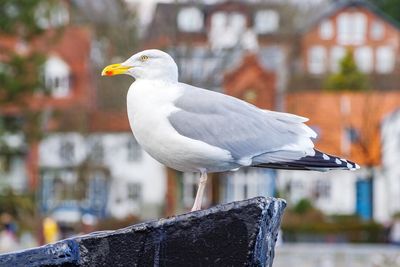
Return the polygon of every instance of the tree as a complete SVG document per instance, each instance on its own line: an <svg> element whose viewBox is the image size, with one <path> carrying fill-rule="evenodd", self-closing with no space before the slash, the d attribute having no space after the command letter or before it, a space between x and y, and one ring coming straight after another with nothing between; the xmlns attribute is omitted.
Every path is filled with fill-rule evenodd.
<svg viewBox="0 0 400 267"><path fill-rule="evenodd" d="M368 0L368 2L369 2L376 6L382 11L397 22L400 23L400 4L399 0Z"/></svg>
<svg viewBox="0 0 400 267"><path fill-rule="evenodd" d="M343 58L340 62L339 71L329 76L325 82L325 89L333 91L342 91L346 90L357 91L362 91L368 89L368 79L364 74L360 72L354 60L353 54L351 50L348 50Z"/></svg>
<svg viewBox="0 0 400 267"><path fill-rule="evenodd" d="M86 24L90 24L93 31L94 55L97 55L92 58L92 68L94 77L98 77L105 65L121 62L134 54L138 47L137 18L135 11L128 6L128 1L120 0L97 0L95 1L75 1L72 11L79 21L79 23ZM96 93L97 97L96 102L98 108L110 111L125 111L126 91L132 82L131 77L123 76L118 79L94 79L97 92Z"/></svg>

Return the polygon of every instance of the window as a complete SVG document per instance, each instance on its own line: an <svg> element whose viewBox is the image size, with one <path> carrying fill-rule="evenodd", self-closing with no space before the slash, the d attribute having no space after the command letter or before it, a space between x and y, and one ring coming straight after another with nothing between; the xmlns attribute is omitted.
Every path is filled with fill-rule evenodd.
<svg viewBox="0 0 400 267"><path fill-rule="evenodd" d="M268 169L243 168L235 172L227 173L224 177L225 190L224 191L225 196L224 199L228 202L235 201L258 196L260 195L267 196L273 196L275 192L275 182L276 174L274 170Z"/></svg>
<svg viewBox="0 0 400 267"><path fill-rule="evenodd" d="M227 17L228 17L226 13L224 12L218 12L213 15L211 20L211 24L213 28L222 28L226 26L227 22Z"/></svg>
<svg viewBox="0 0 400 267"><path fill-rule="evenodd" d="M233 12L229 13L225 12L217 12L212 15L211 22L211 28L209 34L209 40L213 49L222 49L231 48L239 44L242 36L245 31L246 27L246 17L242 14L238 12Z"/></svg>
<svg viewBox="0 0 400 267"><path fill-rule="evenodd" d="M255 15L254 22L254 28L256 33L263 34L274 32L278 30L279 24L279 15L276 11L272 10L260 10L262 11L258 11Z"/></svg>
<svg viewBox="0 0 400 267"><path fill-rule="evenodd" d="M336 46L331 49L330 58L330 68L332 72L338 72L339 70L339 63L343 58L344 57L346 52L344 47L338 46Z"/></svg>
<svg viewBox="0 0 400 267"><path fill-rule="evenodd" d="M331 187L329 180L324 179L322 180L317 180L315 186L315 197L318 199L326 199L330 197Z"/></svg>
<svg viewBox="0 0 400 267"><path fill-rule="evenodd" d="M357 13L353 14L353 23L354 27L353 34L353 44L355 44L355 45L364 43L366 34L367 22L366 17L364 14L360 13Z"/></svg>
<svg viewBox="0 0 400 267"><path fill-rule="evenodd" d="M91 148L90 157L93 162L98 163L102 163L104 158L104 148L102 142L103 141L99 138L96 138L92 144Z"/></svg>
<svg viewBox="0 0 400 267"><path fill-rule="evenodd" d="M344 45L359 45L363 43L365 39L366 31L366 27L367 23L365 14L359 13L343 13L338 16L337 23L338 33L337 37L338 39L338 43Z"/></svg>
<svg viewBox="0 0 400 267"><path fill-rule="evenodd" d="M340 14L337 19L337 24L338 33L337 37L338 39L338 43L343 44L349 44L350 42L351 36L350 23L351 25L350 16L348 13L342 13L344 14Z"/></svg>
<svg viewBox="0 0 400 267"><path fill-rule="evenodd" d="M376 53L376 71L379 73L384 74L392 72L394 68L395 64L395 57L394 52L392 48L388 46L382 46L377 48Z"/></svg>
<svg viewBox="0 0 400 267"><path fill-rule="evenodd" d="M354 53L356 63L359 69L364 72L367 73L371 72L373 68L373 56L372 49L369 47L360 47L355 50L355 55Z"/></svg>
<svg viewBox="0 0 400 267"><path fill-rule="evenodd" d="M51 95L57 98L60 98L68 96L70 92L70 69L68 65L60 58L56 56L51 56L46 62L44 66L44 72L45 86L47 90L51 93Z"/></svg>
<svg viewBox="0 0 400 267"><path fill-rule="evenodd" d="M127 145L127 160L130 161L137 161L141 159L142 155L142 150L135 138L129 138Z"/></svg>
<svg viewBox="0 0 400 267"><path fill-rule="evenodd" d="M142 191L141 184L137 183L131 183L127 185L128 194L128 198L133 201L138 202L141 200L141 193Z"/></svg>
<svg viewBox="0 0 400 267"><path fill-rule="evenodd" d="M384 25L383 23L377 20L374 20L371 24L370 33L371 39L376 40L380 40L383 38L384 34L384 29L385 31Z"/></svg>
<svg viewBox="0 0 400 267"><path fill-rule="evenodd" d="M62 140L60 143L59 151L59 155L61 160L66 162L67 163L71 163L74 161L75 155L75 150L74 143L68 140Z"/></svg>
<svg viewBox="0 0 400 267"><path fill-rule="evenodd" d="M182 31L187 32L198 32L202 30L204 22L204 16L200 10L198 8L194 7L187 7L180 10L177 17L178 28Z"/></svg>
<svg viewBox="0 0 400 267"><path fill-rule="evenodd" d="M315 46L311 48L310 49L308 55L308 64L309 72L313 74L321 74L325 72L326 70L326 51L324 47L320 46Z"/></svg>
<svg viewBox="0 0 400 267"><path fill-rule="evenodd" d="M353 127L348 127L345 129L346 135L347 140L351 142L352 143L358 143L360 140L360 135L359 130Z"/></svg>
<svg viewBox="0 0 400 267"><path fill-rule="evenodd" d="M327 40L332 39L334 32L333 25L332 21L328 20L326 20L322 22L319 29L321 39Z"/></svg>

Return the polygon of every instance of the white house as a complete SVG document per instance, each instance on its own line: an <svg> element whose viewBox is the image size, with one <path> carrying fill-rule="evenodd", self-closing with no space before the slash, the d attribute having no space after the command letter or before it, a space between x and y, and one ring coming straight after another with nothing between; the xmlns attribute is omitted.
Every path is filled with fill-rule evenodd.
<svg viewBox="0 0 400 267"><path fill-rule="evenodd" d="M382 177L380 183L382 193L380 209L380 218L383 220L390 220L393 215L400 212L400 164L399 166L400 158L400 110L397 110L386 117L382 122L381 128L382 154Z"/></svg>
<svg viewBox="0 0 400 267"><path fill-rule="evenodd" d="M159 217L162 210L165 196L166 178L165 168L141 149L131 133L127 132L111 133L93 133L86 135L74 132L68 133L53 133L42 140L39 149L42 184L42 208L48 212L57 207L63 202L80 199L80 207L99 216L112 216L118 218L123 218L129 215L140 216L141 219L155 218ZM56 188L60 183L64 185L62 189ZM81 194L82 187L87 187Z"/></svg>

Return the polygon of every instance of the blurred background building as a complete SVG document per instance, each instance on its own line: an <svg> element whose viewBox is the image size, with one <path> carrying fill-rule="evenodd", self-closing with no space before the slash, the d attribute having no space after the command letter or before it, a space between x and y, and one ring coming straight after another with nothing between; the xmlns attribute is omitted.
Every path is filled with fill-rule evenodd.
<svg viewBox="0 0 400 267"><path fill-rule="evenodd" d="M399 146L400 68L399 56L400 30L400 1L347 0L295 1L128 1L38 0L27 3L6 0L0 6L0 74L0 212L11 216L4 225L19 224L19 229L4 227L20 238L27 232L34 237L43 236L43 218L50 218L58 223L62 237L90 230L120 227L134 222L188 211L193 203L199 177L195 174L177 172L160 165L141 149L131 133L125 109L126 91L132 81L128 76L109 79L100 77L101 69L108 64L122 61L138 51L149 48L163 49L174 57L179 67L181 81L238 97L262 108L289 112L310 118L308 125L317 132L316 147L329 153L352 159L362 166L361 170L353 172L338 171L325 173L244 168L239 171L212 175L208 185L205 206L263 195L283 197L290 203L283 222L284 241L367 242L399 242L390 237L400 210ZM32 238L25 237L26 243L31 244Z"/></svg>

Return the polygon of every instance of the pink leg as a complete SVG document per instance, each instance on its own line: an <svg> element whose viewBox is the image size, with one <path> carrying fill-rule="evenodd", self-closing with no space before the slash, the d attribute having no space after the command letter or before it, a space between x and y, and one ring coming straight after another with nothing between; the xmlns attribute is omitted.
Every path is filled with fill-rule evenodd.
<svg viewBox="0 0 400 267"><path fill-rule="evenodd" d="M207 180L207 173L202 171L199 184L195 200L193 207L191 211L194 211L201 210L201 206L205 188Z"/></svg>

